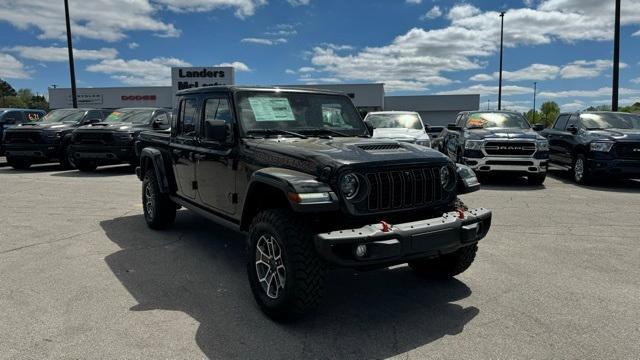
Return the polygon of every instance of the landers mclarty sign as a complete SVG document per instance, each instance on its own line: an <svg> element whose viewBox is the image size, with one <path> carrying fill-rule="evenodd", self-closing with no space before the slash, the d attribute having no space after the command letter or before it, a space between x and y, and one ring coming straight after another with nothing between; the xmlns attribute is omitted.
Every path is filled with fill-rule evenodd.
<svg viewBox="0 0 640 360"><path fill-rule="evenodd" d="M174 95L177 91L181 90L206 86L225 85L234 85L234 67L176 67L172 69L172 84Z"/></svg>

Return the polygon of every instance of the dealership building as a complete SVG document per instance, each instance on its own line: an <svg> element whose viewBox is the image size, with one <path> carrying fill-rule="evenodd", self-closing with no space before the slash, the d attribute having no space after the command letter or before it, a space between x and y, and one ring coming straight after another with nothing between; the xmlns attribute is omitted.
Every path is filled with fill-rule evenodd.
<svg viewBox="0 0 640 360"><path fill-rule="evenodd" d="M385 96L384 84L379 83L363 84L275 85L282 87L312 88L342 92L348 95L359 109L366 112L386 110L405 111L415 111L419 113L426 124L437 126L442 126L453 121L457 113L461 111L479 109L480 96L478 94L460 95ZM128 107L173 107L174 95L176 91L186 88L208 85L234 84L234 72L233 68L176 68L172 69L172 86L77 88L77 101L79 107L112 109ZM70 88L49 88L49 101L51 109L66 108L72 105L71 92Z"/></svg>

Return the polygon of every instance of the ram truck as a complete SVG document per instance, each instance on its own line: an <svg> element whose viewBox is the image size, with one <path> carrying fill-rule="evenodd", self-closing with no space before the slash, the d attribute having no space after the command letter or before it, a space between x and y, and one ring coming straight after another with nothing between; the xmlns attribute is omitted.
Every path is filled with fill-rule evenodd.
<svg viewBox="0 0 640 360"><path fill-rule="evenodd" d="M137 174L142 183L142 202L145 222L151 229L163 229L174 223L177 209L183 207L247 235L248 247L247 272L252 292L261 309L272 319L283 320L301 316L319 305L325 286L327 268L344 267L365 270L406 263L420 276L446 278L460 274L472 264L480 241L489 232L492 211L484 208L467 209L457 195L477 190L480 184L467 166L457 166L442 154L427 147L385 139L374 139L347 94L326 91L276 88L218 86L184 90L177 93L177 102L170 133L142 132L136 146L141 159ZM325 122L327 112L332 114L332 122Z"/></svg>
<svg viewBox="0 0 640 360"><path fill-rule="evenodd" d="M114 111L102 122L92 124L79 127L72 132L69 149L71 159L78 170L87 172L95 170L98 166L128 163L133 167L138 166L138 158L135 153L134 145L140 132L147 130L165 130L169 128L171 113L167 109L159 108L122 108Z"/></svg>

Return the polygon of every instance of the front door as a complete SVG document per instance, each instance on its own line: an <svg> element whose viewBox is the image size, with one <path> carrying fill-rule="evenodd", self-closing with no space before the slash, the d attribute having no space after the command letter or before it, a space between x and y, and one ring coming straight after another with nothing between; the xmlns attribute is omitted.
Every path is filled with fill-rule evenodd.
<svg viewBox="0 0 640 360"><path fill-rule="evenodd" d="M229 215L235 214L237 206L236 182L237 164L236 158L231 146L214 141L210 141L203 136L197 157L197 178L199 198L201 204L216 211ZM202 100L203 112L203 125L209 120L221 120L227 123L230 144L232 140L233 118L229 100L226 94L208 96Z"/></svg>
<svg viewBox="0 0 640 360"><path fill-rule="evenodd" d="M198 96L185 96L180 101L178 114L175 131L171 146L175 176L178 184L178 194L190 200L195 200L197 192L196 171L196 161L195 157L198 141L200 118L198 110Z"/></svg>

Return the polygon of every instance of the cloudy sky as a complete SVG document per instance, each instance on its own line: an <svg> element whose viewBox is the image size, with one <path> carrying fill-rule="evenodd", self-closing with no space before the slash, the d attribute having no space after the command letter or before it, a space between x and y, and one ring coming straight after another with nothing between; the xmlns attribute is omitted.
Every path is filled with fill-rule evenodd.
<svg viewBox="0 0 640 360"><path fill-rule="evenodd" d="M236 67L236 82L242 84L344 83L383 82L389 94L436 94L481 93L482 106L496 107L500 19L498 13L505 10L505 53L503 101L507 108L524 111L531 106L534 80L538 82L540 101L550 99L560 103L564 111L610 103L614 0L506 0L502 1L367 0L70 0L78 86L169 85L171 66L231 64ZM26 87L42 93L51 85L69 87L62 0L0 0L0 76L17 88ZM621 104L640 101L640 0L622 0Z"/></svg>

